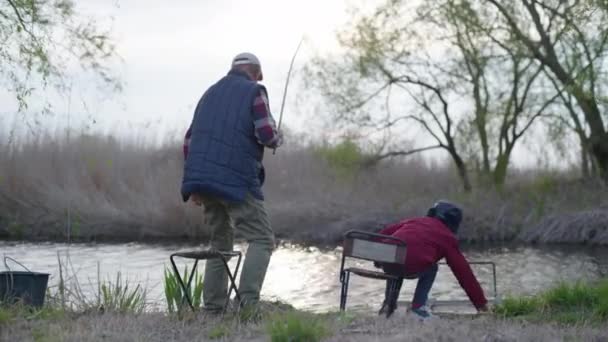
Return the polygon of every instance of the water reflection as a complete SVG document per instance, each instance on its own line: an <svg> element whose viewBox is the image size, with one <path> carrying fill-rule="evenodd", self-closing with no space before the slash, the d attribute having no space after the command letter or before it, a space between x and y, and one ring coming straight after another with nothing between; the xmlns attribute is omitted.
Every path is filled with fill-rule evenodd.
<svg viewBox="0 0 608 342"><path fill-rule="evenodd" d="M11 256L33 270L51 273L50 286L58 282L58 254L64 258L69 254L72 266L83 289L92 293L96 290L98 278L113 281L118 270L132 282L142 283L149 291L149 298L162 308L163 298L162 277L164 267L169 267L169 255L174 252L192 250L192 247L142 245L138 244L101 244L97 245L77 244L68 245L64 244L0 243L0 255ZM595 280L608 270L608 249L576 249L560 247L548 248L514 247L510 248L491 248L483 250L468 249L464 252L470 260L482 260L493 261L497 266L497 283L499 295L512 294L529 294L534 293L560 281ZM337 310L339 295L338 273L340 262L340 249L321 251L315 248L301 248L290 246L284 246L277 249L272 257L263 291L264 298L283 300L299 308L317 311ZM381 282L352 276L348 306L378 306L382 299L384 286ZM441 267L431 295L435 300L454 300L467 298L446 265ZM492 274L490 266L473 267L488 296L492 297ZM409 300L415 285L415 281L405 281L400 299ZM235 249L244 250L245 246L240 245ZM186 263L181 260L180 269Z"/></svg>

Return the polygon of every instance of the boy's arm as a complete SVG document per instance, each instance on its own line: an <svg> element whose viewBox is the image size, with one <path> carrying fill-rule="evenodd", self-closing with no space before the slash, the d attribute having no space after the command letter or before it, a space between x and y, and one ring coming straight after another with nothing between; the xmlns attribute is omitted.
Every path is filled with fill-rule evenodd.
<svg viewBox="0 0 608 342"><path fill-rule="evenodd" d="M445 252L445 258L448 265L461 286L473 304L479 311L485 311L487 302L486 298L483 291L468 262L459 249L456 240Z"/></svg>

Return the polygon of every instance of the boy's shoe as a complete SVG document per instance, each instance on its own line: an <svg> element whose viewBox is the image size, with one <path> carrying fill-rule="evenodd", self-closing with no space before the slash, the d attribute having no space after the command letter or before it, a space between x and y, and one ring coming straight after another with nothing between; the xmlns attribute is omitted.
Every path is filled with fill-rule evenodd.
<svg viewBox="0 0 608 342"><path fill-rule="evenodd" d="M429 308L425 305L417 308L412 308L411 311L414 315L421 320L423 320L433 319L437 317L431 313Z"/></svg>
<svg viewBox="0 0 608 342"><path fill-rule="evenodd" d="M393 314L397 307L396 303L392 305L388 304L386 300L383 303L381 308L378 313L380 315L384 315L388 318Z"/></svg>

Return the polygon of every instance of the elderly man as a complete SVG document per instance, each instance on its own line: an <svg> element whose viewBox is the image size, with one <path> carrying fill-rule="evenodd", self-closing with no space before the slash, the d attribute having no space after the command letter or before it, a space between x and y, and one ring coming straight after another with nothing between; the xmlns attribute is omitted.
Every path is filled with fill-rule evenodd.
<svg viewBox="0 0 608 342"><path fill-rule="evenodd" d="M471 269L469 264L459 248L456 236L462 219L462 210L452 203L445 201L439 201L430 209L425 217L410 218L388 226L378 233L392 236L403 240L407 245L407 249L404 266L396 264L390 264L376 265L383 268L386 273L398 275L410 279L418 279L412 303L411 312L423 319L432 317L427 305L428 295L434 282L438 267L437 262L444 258L456 278L477 310L481 312L487 311L487 301L480 285ZM390 316L397 307L396 298L392 303L387 300L389 288L387 283L386 297L379 313ZM397 285L400 290L402 284L402 280ZM393 241L386 240L387 244Z"/></svg>
<svg viewBox="0 0 608 342"><path fill-rule="evenodd" d="M241 53L233 59L229 73L208 89L198 102L191 125L187 132L184 145L185 165L181 193L185 203L189 200L198 206L203 205L206 222L211 230L211 246L218 250L229 251L233 249L234 229L238 231L248 244L239 284L239 290L242 300L241 305L252 308L258 303L268 264L275 245L274 235L264 206L262 188L265 177L263 163L264 147L275 149L282 144L282 135L277 130L269 109L267 92L264 86L256 83L264 78L258 57L250 53ZM220 260L209 260L206 266L203 287L204 310L217 313L222 310L227 297L227 275Z"/></svg>

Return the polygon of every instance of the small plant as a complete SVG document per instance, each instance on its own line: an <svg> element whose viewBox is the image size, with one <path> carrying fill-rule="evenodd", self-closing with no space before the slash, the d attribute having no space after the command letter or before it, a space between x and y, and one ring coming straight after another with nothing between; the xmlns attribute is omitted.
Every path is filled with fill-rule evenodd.
<svg viewBox="0 0 608 342"><path fill-rule="evenodd" d="M538 310L540 303L539 299L533 298L518 298L510 297L503 300L501 304L496 306L495 313L504 317L512 317L523 316L531 314Z"/></svg>
<svg viewBox="0 0 608 342"><path fill-rule="evenodd" d="M208 334L208 338L211 339L217 339L229 336L230 334L230 329L227 325L223 324L219 324L221 325L214 326L210 331Z"/></svg>
<svg viewBox="0 0 608 342"><path fill-rule="evenodd" d="M120 271L117 274L115 283L109 282L104 283L100 285L101 297L100 299L103 310L108 312L131 313L139 313L143 312L146 306L146 290L142 288L139 284L134 288L130 289L128 281L123 281Z"/></svg>
<svg viewBox="0 0 608 342"><path fill-rule="evenodd" d="M289 342L293 341L306 342L312 342L319 341L324 337L328 335L329 331L324 322L320 319L303 313L291 312L287 312L276 316L269 321L268 328L268 332L272 342Z"/></svg>
<svg viewBox="0 0 608 342"><path fill-rule="evenodd" d="M596 300L596 294L593 288L585 283L578 282L570 286L569 284L563 283L545 293L544 298L545 302L550 306L554 308L565 308L580 307L578 308L592 307Z"/></svg>
<svg viewBox="0 0 608 342"><path fill-rule="evenodd" d="M38 319L47 320L56 320L65 317L65 312L59 308L47 304L40 308L37 308L27 305L20 301L13 303L2 303L0 300L0 325L7 324L16 319L34 320Z"/></svg>
<svg viewBox="0 0 608 342"><path fill-rule="evenodd" d="M0 302L0 326L8 323L13 319L13 314L6 308Z"/></svg>
<svg viewBox="0 0 608 342"><path fill-rule="evenodd" d="M186 299L181 286L177 277L172 270L165 268L164 273L164 287L168 310L171 314L180 311L184 303L186 303ZM202 300L203 284L203 277L199 274L198 270L194 272L192 283L189 289L189 296L195 309L200 308ZM187 266L186 266L182 275L183 282L187 282L191 275Z"/></svg>

